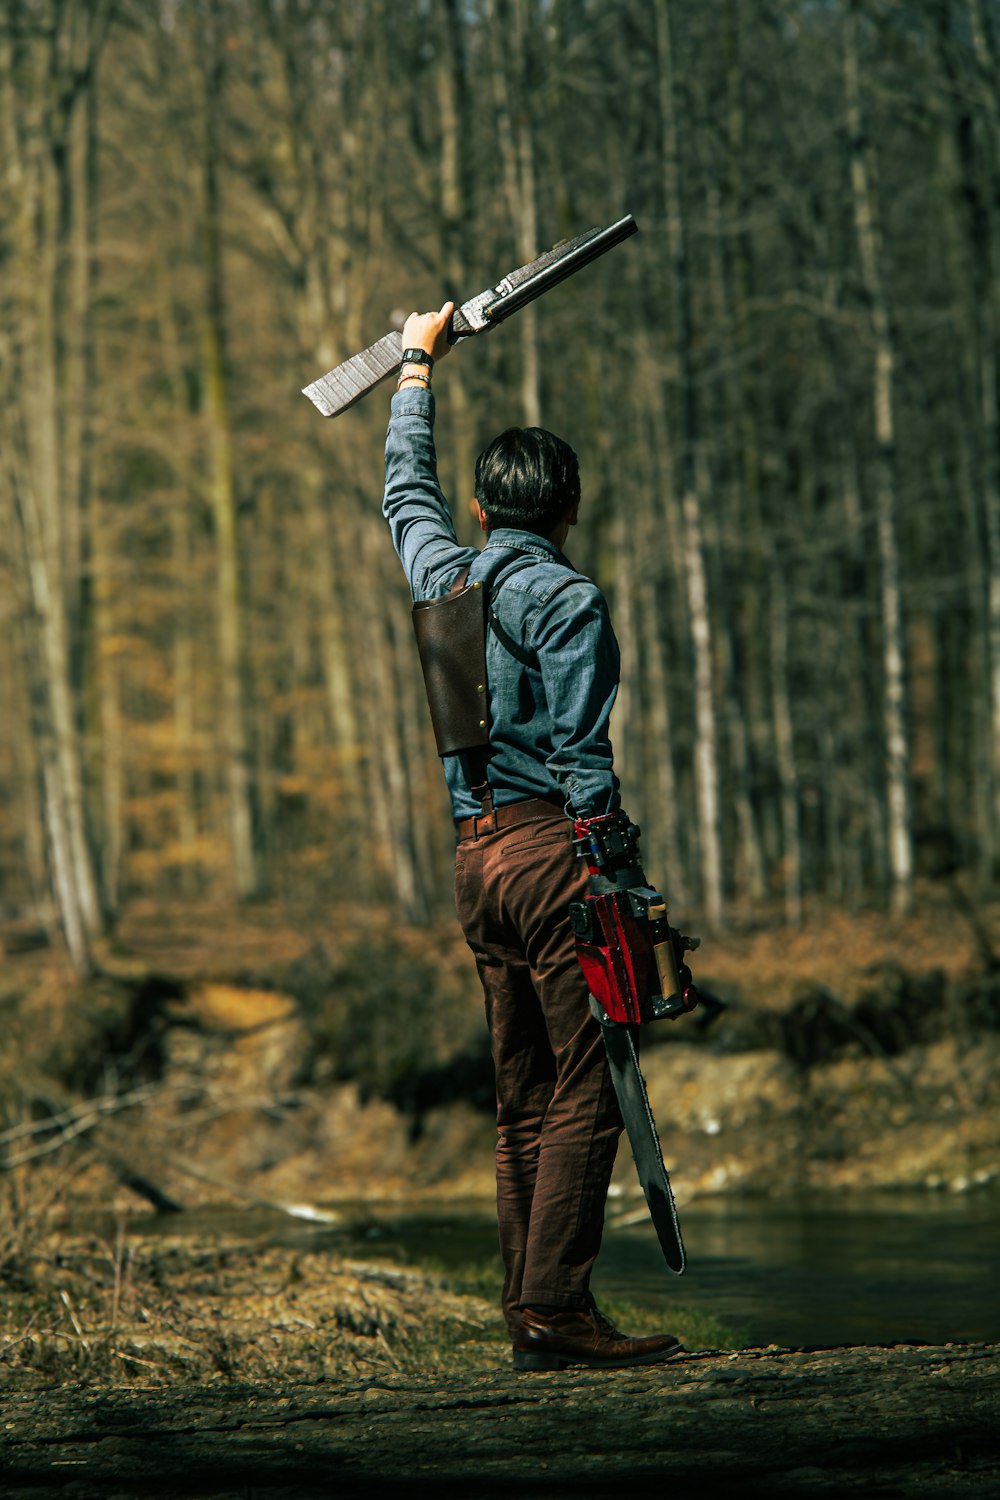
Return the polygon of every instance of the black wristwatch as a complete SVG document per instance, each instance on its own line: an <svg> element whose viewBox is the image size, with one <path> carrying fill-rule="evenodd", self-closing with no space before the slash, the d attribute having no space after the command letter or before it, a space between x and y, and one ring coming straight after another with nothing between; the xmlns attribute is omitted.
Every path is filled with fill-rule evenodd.
<svg viewBox="0 0 1000 1500"><path fill-rule="evenodd" d="M401 358L401 364L419 364L432 368L434 362L433 358L427 351L417 348L404 349Z"/></svg>

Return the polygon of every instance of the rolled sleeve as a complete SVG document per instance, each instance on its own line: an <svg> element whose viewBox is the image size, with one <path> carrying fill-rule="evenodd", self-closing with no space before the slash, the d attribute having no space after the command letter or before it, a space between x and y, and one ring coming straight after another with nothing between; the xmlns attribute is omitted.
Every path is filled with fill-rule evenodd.
<svg viewBox="0 0 1000 1500"><path fill-rule="evenodd" d="M393 395L385 449L385 485L382 509L390 528L393 544L402 564L414 598L433 598L445 589L460 567L467 564L477 555L475 549L461 547L456 536L453 519L438 479L434 429L435 404L433 393L422 389L408 388Z"/></svg>

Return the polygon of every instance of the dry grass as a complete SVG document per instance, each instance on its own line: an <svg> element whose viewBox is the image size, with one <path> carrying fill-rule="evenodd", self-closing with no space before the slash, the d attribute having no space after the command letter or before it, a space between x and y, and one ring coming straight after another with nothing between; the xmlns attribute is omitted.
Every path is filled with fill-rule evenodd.
<svg viewBox="0 0 1000 1500"><path fill-rule="evenodd" d="M457 1294L425 1273L283 1248L266 1248L215 1238L136 1239L122 1220L110 1240L51 1229L26 1235L4 1264L0 1305L0 1381L88 1379L104 1386L240 1380L287 1382L358 1377L407 1368L454 1368L473 1356L479 1368L507 1352L498 1342L494 1309L477 1297Z"/></svg>
<svg viewBox="0 0 1000 1500"><path fill-rule="evenodd" d="M509 1366L510 1352L498 1310L499 1271L491 1265L448 1273L349 1260L340 1256L278 1247L262 1248L222 1237L140 1239L130 1234L124 1218L107 1240L44 1226L40 1218L9 1253L0 1276L0 1386L82 1382L102 1388L188 1386L225 1382L250 1382L277 1388L294 1384L376 1378L392 1373L449 1374L497 1369ZM674 1320L688 1347L738 1347L740 1336L704 1314L681 1310ZM649 1311L616 1302L607 1311L635 1333L653 1332Z"/></svg>

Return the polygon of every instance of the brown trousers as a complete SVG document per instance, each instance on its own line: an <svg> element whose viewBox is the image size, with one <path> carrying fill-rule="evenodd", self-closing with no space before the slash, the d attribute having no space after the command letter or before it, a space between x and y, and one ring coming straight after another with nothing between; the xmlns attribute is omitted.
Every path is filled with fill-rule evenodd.
<svg viewBox="0 0 1000 1500"><path fill-rule="evenodd" d="M518 805L502 809L505 827L460 839L456 857L456 906L482 982L496 1074L498 1140L496 1154L498 1227L505 1274L502 1310L512 1333L520 1325L518 1306L586 1307L590 1275L602 1239L605 1202L623 1124L606 1064L600 1028L590 1012L588 990L576 958L566 907L586 891L587 870L571 848L572 824L558 808L533 800L519 814Z"/></svg>

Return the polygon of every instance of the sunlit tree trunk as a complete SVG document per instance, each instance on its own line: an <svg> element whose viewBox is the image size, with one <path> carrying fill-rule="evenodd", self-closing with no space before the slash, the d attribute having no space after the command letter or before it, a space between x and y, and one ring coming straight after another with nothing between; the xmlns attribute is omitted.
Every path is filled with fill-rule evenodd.
<svg viewBox="0 0 1000 1500"><path fill-rule="evenodd" d="M51 6L44 26L25 26L16 43L6 33L0 41L0 77L7 185L12 191L13 216L7 230L11 261L5 269L14 293L12 334L5 363L9 386L4 393L5 465L14 500L30 594L27 657L52 884L70 956L79 972L88 972L105 924L89 836L82 733L83 701L78 651L89 423L88 386L90 339L90 212L92 136L87 105L111 9L64 0Z"/></svg>
<svg viewBox="0 0 1000 1500"><path fill-rule="evenodd" d="M78 644L86 742L91 746L85 761L85 788L97 837L101 897L108 920L115 920L119 912L126 832L125 761L119 635L117 628L113 521L101 491L92 426L92 394L99 384L91 307L99 297L97 242L98 175L97 89L87 90L85 120L70 158L74 201L82 206L74 216L72 267L70 285L72 334L67 343L66 405L77 414L68 433L64 491L78 496L79 523L72 543L80 578L78 607L72 629Z"/></svg>

